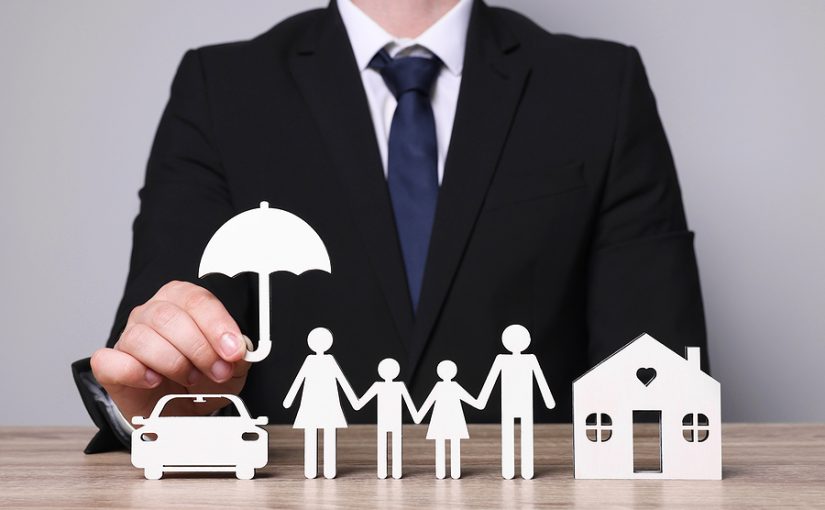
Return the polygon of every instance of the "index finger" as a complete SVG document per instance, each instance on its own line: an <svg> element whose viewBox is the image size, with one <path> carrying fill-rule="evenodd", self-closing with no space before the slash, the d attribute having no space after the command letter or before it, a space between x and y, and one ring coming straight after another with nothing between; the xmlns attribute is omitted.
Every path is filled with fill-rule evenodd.
<svg viewBox="0 0 825 510"><path fill-rule="evenodd" d="M243 336L238 325L220 301L209 291L199 286L185 282L173 282L161 289L165 299L176 304L190 315L215 351L226 361L235 362L243 359L247 349Z"/></svg>

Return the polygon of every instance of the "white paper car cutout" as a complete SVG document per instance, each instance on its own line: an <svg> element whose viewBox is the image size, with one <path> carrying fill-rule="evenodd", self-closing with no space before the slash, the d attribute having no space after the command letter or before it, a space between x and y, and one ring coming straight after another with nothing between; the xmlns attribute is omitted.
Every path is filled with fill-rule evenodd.
<svg viewBox="0 0 825 510"><path fill-rule="evenodd" d="M151 415L147 418L137 416L132 419L133 424L143 426L132 433L131 461L135 467L144 469L145 478L155 480L160 479L164 472L234 472L238 479L253 479L256 469L264 467L268 460L268 433L259 426L268 424L268 417L251 418L242 400L234 395L218 395L173 394L165 396L158 401ZM162 411L169 402L175 399L191 399L196 403L205 403L207 399L228 399L236 409L239 416L161 416Z"/></svg>

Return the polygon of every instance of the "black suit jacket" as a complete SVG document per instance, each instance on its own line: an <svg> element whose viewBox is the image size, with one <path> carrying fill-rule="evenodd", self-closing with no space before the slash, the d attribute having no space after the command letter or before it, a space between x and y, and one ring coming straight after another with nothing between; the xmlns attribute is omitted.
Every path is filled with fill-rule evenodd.
<svg viewBox="0 0 825 510"><path fill-rule="evenodd" d="M635 49L615 43L550 34L517 13L476 2L472 10L461 89L437 210L418 313L413 315L389 198L367 102L349 41L335 5L294 16L253 40L192 50L183 57L151 154L134 231L134 245L127 285L108 344L115 343L131 309L149 299L162 285L175 278L203 284L218 295L252 338L256 338L256 285L254 276L196 278L200 255L211 236L227 219L264 201L299 215L317 230L331 253L332 275L315 272L298 277L280 272L271 276L273 353L252 368L242 396L254 415L268 415L272 423L291 422L297 409L283 410L282 399L307 353L306 336L313 327L326 326L336 335L332 352L358 393L377 379L376 364L385 357L397 358L414 399L421 404L436 380L435 365L446 358L458 363L457 381L473 394L479 391L496 354L503 352L499 335L508 324L521 323L532 331L532 344L558 404L549 412L536 397L536 420L561 422L571 418L571 380L644 331L679 351L686 345L707 345L692 233L688 232L673 161L640 57ZM501 408L495 392L486 411L466 410L469 421L497 420ZM343 401L351 422L374 421L374 409L353 413Z"/></svg>

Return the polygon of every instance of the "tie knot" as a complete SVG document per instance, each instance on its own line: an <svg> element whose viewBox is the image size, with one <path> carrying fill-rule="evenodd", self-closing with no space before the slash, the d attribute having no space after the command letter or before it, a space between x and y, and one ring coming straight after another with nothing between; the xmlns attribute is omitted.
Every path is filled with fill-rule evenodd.
<svg viewBox="0 0 825 510"><path fill-rule="evenodd" d="M425 95L429 95L435 80L441 68L441 62L438 58L410 57L391 58L386 51L381 49L370 62L369 67L378 71L381 75L389 89L397 99L406 92L417 91Z"/></svg>

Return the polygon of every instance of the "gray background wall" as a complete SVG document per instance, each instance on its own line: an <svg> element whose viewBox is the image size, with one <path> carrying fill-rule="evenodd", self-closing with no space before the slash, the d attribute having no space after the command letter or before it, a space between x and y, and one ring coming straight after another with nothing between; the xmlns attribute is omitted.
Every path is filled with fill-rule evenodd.
<svg viewBox="0 0 825 510"><path fill-rule="evenodd" d="M499 2L526 13L549 30L612 39L635 45L643 54L678 165L690 224L695 231L709 330L712 368L723 389L725 421L825 421L822 363L825 358L825 150L825 3L820 0L622 0L527 0ZM320 5L315 0L72 0L2 0L0 11L0 324L3 338L0 366L0 424L88 424L70 378L69 363L94 351L105 339L124 283L130 246L130 230L149 147L179 58L190 47L253 36L294 12Z"/></svg>

